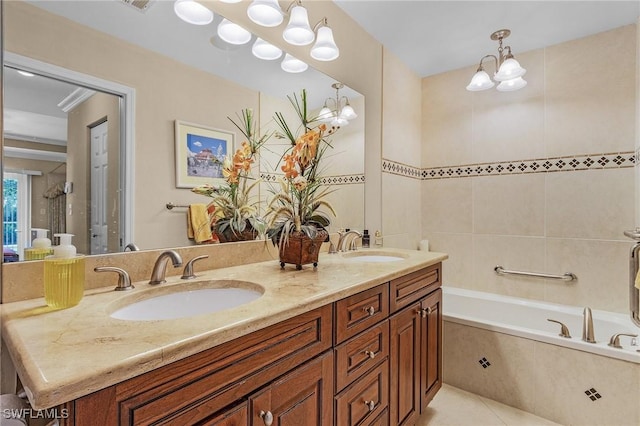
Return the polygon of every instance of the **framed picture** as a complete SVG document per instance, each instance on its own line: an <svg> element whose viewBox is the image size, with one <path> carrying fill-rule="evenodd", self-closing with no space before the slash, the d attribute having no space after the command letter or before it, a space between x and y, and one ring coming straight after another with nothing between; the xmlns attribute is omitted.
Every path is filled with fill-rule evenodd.
<svg viewBox="0 0 640 426"><path fill-rule="evenodd" d="M217 179L223 180L222 166L225 156L232 155L234 147L234 133L187 122L176 120L175 125L176 161L176 188L192 188L205 183L215 184Z"/></svg>

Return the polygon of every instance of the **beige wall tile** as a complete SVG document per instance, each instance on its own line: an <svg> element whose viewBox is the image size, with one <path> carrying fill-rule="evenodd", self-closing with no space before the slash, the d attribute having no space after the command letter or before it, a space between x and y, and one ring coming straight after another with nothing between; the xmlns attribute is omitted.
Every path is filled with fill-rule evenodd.
<svg viewBox="0 0 640 426"><path fill-rule="evenodd" d="M451 385L529 412L534 408L536 395L532 393L530 385L536 373L533 368L534 350L534 342L524 339L445 321L443 334L444 382ZM479 361L484 358L492 365L484 369Z"/></svg>
<svg viewBox="0 0 640 426"><path fill-rule="evenodd" d="M500 176L492 176L472 178L473 184L473 225L474 233L479 234L536 236L544 236L544 224L545 198L544 174L522 174L524 175Z"/></svg>
<svg viewBox="0 0 640 426"><path fill-rule="evenodd" d="M442 232L465 233L472 232L472 179L463 178L459 179L441 179L422 181L422 226L424 232Z"/></svg>
<svg viewBox="0 0 640 426"><path fill-rule="evenodd" d="M544 296L544 282L538 278L495 274L494 267L499 265L507 269L524 271L545 272L545 239L541 237L526 237L479 235L473 235L473 289L512 296L542 300Z"/></svg>
<svg viewBox="0 0 640 426"><path fill-rule="evenodd" d="M518 54L517 60L528 70L524 77L528 83L526 87L518 91L512 92L500 92L494 89L474 93L473 104L473 133L472 156L473 162L477 163L538 158L544 157L545 150L544 143L544 59L543 50L535 50L524 54Z"/></svg>
<svg viewBox="0 0 640 426"><path fill-rule="evenodd" d="M365 226L364 208L364 193L362 184L355 184L353 185L336 185L332 187L335 191L328 195L327 199L332 205L336 211L337 216L332 219L330 230L335 232L341 228L348 228L362 231ZM354 212L360 212L355 215Z"/></svg>
<svg viewBox="0 0 640 426"><path fill-rule="evenodd" d="M473 134L472 121L472 95L465 88L476 67L453 71L424 78L422 84L422 167L431 167L462 164L468 164L472 162L472 138Z"/></svg>
<svg viewBox="0 0 640 426"><path fill-rule="evenodd" d="M624 313L628 313L628 253L631 243L624 241L617 242L613 241L566 239L546 238L546 256L547 272L561 274L565 272L572 272L578 276L578 280L570 282L549 280L545 285L545 292L544 299L551 302L577 306L588 306L594 309Z"/></svg>
<svg viewBox="0 0 640 426"><path fill-rule="evenodd" d="M383 218L383 230L384 235L402 234L415 235L415 245L421 233L420 214L421 205L420 201L421 197L421 181L419 180L391 174L387 173L383 173L382 178L382 192L384 202L382 206Z"/></svg>
<svg viewBox="0 0 640 426"><path fill-rule="evenodd" d="M536 398L534 414L547 418L562 424L585 425L615 425L620 426L640 424L640 377L638 364L616 360L588 353L547 344L535 342L535 378L529 385L529 390ZM593 387L602 397L594 402L584 393Z"/></svg>
<svg viewBox="0 0 640 426"><path fill-rule="evenodd" d="M548 237L591 238L622 240L627 241L622 232L626 229L632 229L634 224L634 170L631 168L590 171L584 171L549 173L546 177L546 229Z"/></svg>
<svg viewBox="0 0 640 426"><path fill-rule="evenodd" d="M588 153L628 151L633 149L635 131L636 79L635 64L636 58L635 25L629 25L602 33L549 47L545 51L546 118L545 135L548 156L567 155L579 153Z"/></svg>
<svg viewBox="0 0 640 426"><path fill-rule="evenodd" d="M429 240L431 251L448 253L449 257L443 264L443 285L471 289L473 288L473 245L472 234L463 234L432 232L423 233L424 238Z"/></svg>
<svg viewBox="0 0 640 426"><path fill-rule="evenodd" d="M383 76L383 139L382 154L383 158L392 160L416 167L420 166L421 93L421 79L394 55L389 50L385 50L383 60L384 71Z"/></svg>

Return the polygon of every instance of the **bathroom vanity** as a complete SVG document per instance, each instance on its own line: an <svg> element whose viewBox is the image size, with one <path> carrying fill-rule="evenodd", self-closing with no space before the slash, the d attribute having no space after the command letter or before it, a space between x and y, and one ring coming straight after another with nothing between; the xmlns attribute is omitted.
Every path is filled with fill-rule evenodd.
<svg viewBox="0 0 640 426"><path fill-rule="evenodd" d="M40 319L51 316L44 329L34 330L34 316L42 301L27 301L3 305L3 335L35 408L61 407L71 415L61 423L67 425L148 425L152 424L247 425L277 424L302 425L361 425L412 424L442 385L442 358L441 261L447 258L445 254L402 250L384 250L402 260L372 263L351 254L322 256L317 270L280 271L274 261L208 271L198 278L203 286L218 279L249 280L264 287L264 294L256 301L219 313L166 321L125 321L112 319L108 314L134 296L106 290L87 295L77 308L40 314ZM73 342L66 341L65 330L54 332L56 323L74 331ZM164 288L187 285L171 278ZM55 360L66 356L69 362L54 369ZM139 294L154 290L136 282Z"/></svg>

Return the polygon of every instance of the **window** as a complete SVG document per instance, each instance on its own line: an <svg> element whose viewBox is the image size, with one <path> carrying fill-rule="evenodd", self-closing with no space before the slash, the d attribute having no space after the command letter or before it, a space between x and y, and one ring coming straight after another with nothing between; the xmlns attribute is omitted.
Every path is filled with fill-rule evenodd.
<svg viewBox="0 0 640 426"><path fill-rule="evenodd" d="M4 257L6 261L16 260L13 255L14 253L21 258L23 257L23 249L28 246L30 238L29 225L31 215L30 206L31 193L30 184L30 176L26 174L6 172L3 177L3 239Z"/></svg>

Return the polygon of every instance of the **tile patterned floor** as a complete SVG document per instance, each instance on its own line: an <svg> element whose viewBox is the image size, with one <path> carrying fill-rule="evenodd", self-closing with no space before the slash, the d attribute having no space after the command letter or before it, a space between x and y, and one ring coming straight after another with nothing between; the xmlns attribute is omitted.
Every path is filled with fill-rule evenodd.
<svg viewBox="0 0 640 426"><path fill-rule="evenodd" d="M430 404L427 410L419 419L415 426L537 426L559 426L558 424L537 416L457 388L445 384Z"/></svg>

